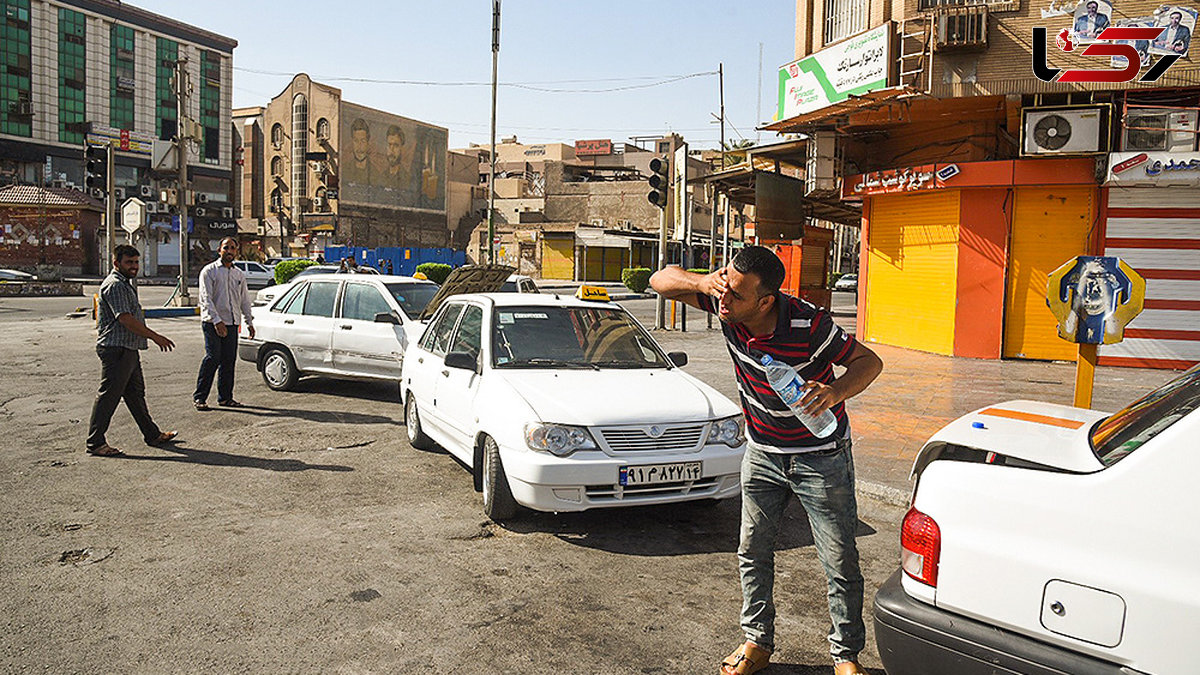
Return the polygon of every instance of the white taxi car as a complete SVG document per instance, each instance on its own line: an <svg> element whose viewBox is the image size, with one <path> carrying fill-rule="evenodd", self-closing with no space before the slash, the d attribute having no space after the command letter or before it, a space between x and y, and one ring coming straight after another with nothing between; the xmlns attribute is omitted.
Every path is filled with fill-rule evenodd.
<svg viewBox="0 0 1200 675"><path fill-rule="evenodd" d="M337 378L399 381L404 352L410 342L419 337L425 326L417 317L439 290L438 284L409 277L359 274L318 274L298 279L288 285L274 301L254 308L255 339L241 334L239 342L239 358L254 363L271 389L288 391L304 374Z"/></svg>
<svg viewBox="0 0 1200 675"><path fill-rule="evenodd" d="M681 370L686 354L667 354L620 305L547 294L489 293L454 296L443 303L420 341L409 344L402 382L408 436L414 447L429 448L435 441L472 469L476 489L483 492L484 512L495 521L510 518L522 506L541 511L579 511L592 508L734 497L739 493L740 464L745 442L741 409L721 394Z"/></svg>
<svg viewBox="0 0 1200 675"><path fill-rule="evenodd" d="M889 675L955 673L1085 674L1200 673L1200 533L1193 521L1200 508L1196 479L1200 471L1200 366L1196 367L1113 415L1065 406L1019 400L979 410L945 426L921 451L913 471L918 478L911 507L902 524L902 567L879 591L875 600L875 630L880 656Z"/></svg>

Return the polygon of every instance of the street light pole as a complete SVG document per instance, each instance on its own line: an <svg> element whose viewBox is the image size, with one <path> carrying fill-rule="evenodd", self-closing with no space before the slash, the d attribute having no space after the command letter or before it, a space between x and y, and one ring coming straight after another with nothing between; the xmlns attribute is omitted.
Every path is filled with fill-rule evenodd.
<svg viewBox="0 0 1200 675"><path fill-rule="evenodd" d="M177 208L179 215L179 233L180 261L178 287L177 306L184 307L194 306L188 291L188 254L189 250L187 229L188 175L187 161L188 155L186 122L187 103L186 99L190 86L188 79L186 57L176 60L175 79L175 89L177 104L176 148L178 168Z"/></svg>
<svg viewBox="0 0 1200 675"><path fill-rule="evenodd" d="M488 249L488 262L492 264L496 263L495 228L495 205L496 141L496 124L498 57L500 46L500 30L501 0L493 0L492 46L492 89L490 135L491 139L490 158L489 188L488 225L487 243Z"/></svg>

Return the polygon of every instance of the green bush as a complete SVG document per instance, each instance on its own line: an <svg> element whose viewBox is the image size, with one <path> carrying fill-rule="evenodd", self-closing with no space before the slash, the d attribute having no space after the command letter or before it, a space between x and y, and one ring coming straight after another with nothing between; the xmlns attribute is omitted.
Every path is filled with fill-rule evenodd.
<svg viewBox="0 0 1200 675"><path fill-rule="evenodd" d="M632 291L636 293L643 293L649 285L651 270L648 268L623 268L621 275L621 280L624 285Z"/></svg>
<svg viewBox="0 0 1200 675"><path fill-rule="evenodd" d="M425 275L427 279L441 285L450 274L452 270L451 266L447 264L437 263L423 263L417 266L416 271Z"/></svg>
<svg viewBox="0 0 1200 675"><path fill-rule="evenodd" d="M302 270L317 263L313 260L303 259L305 260L290 260L282 261L274 267L274 279L276 284L283 284L288 282Z"/></svg>

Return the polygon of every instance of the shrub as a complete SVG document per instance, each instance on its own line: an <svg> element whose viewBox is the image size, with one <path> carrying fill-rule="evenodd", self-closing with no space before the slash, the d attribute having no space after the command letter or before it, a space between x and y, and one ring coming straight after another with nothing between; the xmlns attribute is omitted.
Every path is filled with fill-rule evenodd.
<svg viewBox="0 0 1200 675"><path fill-rule="evenodd" d="M423 263L417 266L416 271L425 275L427 279L441 285L452 271L452 267L448 264L436 263Z"/></svg>
<svg viewBox="0 0 1200 675"><path fill-rule="evenodd" d="M624 285L632 291L636 293L643 293L649 285L651 270L648 268L623 268L621 275L621 280Z"/></svg>
<svg viewBox="0 0 1200 675"><path fill-rule="evenodd" d="M304 260L288 260L282 261L274 267L274 279L276 284L283 284L288 282L301 271L310 266L318 264L315 260L302 259Z"/></svg>

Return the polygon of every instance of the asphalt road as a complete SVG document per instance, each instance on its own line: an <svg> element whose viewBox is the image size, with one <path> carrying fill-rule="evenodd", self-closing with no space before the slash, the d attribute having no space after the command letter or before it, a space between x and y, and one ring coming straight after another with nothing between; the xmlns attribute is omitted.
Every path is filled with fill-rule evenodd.
<svg viewBox="0 0 1200 675"><path fill-rule="evenodd" d="M171 450L144 447L124 407L118 409L109 439L130 457L104 460L82 452L99 369L90 319L64 317L87 300L63 299L0 300L0 362L6 384L0 392L0 530L0 577L7 581L0 602L0 670L9 672L708 673L737 644L740 597L736 575L737 500L710 507L695 505L598 511L584 514L529 514L505 528L487 523L467 471L444 453L415 451L405 440L401 411L390 386L309 379L290 394L268 391L251 365L239 362L236 394L250 409L193 412L189 396L203 348L197 318L155 320L155 328L177 342L174 353L142 352L152 413L163 427L179 429L182 442ZM778 650L768 675L827 673L825 587L802 510L793 507L777 553ZM869 596L896 566L900 508L868 499L861 501L859 540ZM695 355L689 371L727 391L731 367L715 334L660 334L668 350L683 346ZM161 304L171 289L143 288L144 305ZM863 661L878 668L873 641Z"/></svg>

